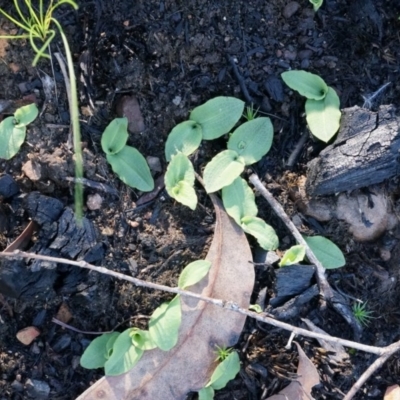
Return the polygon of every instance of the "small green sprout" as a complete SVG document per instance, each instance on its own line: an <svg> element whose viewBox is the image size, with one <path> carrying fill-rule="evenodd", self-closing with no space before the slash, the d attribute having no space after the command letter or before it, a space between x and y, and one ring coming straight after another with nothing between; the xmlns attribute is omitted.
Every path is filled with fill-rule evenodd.
<svg viewBox="0 0 400 400"><path fill-rule="evenodd" d="M218 345L214 346L216 347L215 354L216 352L217 358L214 360L220 362L224 361L232 352L233 350L233 348L226 348L225 346L219 347Z"/></svg>
<svg viewBox="0 0 400 400"><path fill-rule="evenodd" d="M353 314L357 321L362 325L367 326L369 323L371 319L375 319L372 316L372 312L367 309L366 306L367 302L363 303L355 303L352 308Z"/></svg>
<svg viewBox="0 0 400 400"><path fill-rule="evenodd" d="M243 115L243 117L248 121L253 120L258 117L259 106L255 111L253 103L249 106L247 106L245 111Z"/></svg>

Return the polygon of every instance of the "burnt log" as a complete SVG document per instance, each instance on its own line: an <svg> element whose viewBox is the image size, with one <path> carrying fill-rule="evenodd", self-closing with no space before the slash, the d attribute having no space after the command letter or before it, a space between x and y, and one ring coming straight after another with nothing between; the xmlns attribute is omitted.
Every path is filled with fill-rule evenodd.
<svg viewBox="0 0 400 400"><path fill-rule="evenodd" d="M395 107L391 105L380 106L378 112L373 112L357 106L342 110L342 117L341 126L337 138L334 143L323 150L318 157L310 162L308 166L306 189L307 194L311 196L328 195L340 192L350 191L382 182L393 177L399 173L400 149L400 129L399 118L395 116Z"/></svg>
<svg viewBox="0 0 400 400"><path fill-rule="evenodd" d="M36 193L32 193L27 198L25 206L32 219L41 225L37 240L28 251L33 253L77 260L83 260L94 263L103 259L105 251L103 244L98 242L96 233L92 223L84 217L78 225L73 211L69 208L63 209L62 203L55 199ZM60 264L39 260L20 260L0 259L0 293L10 297L22 299L26 301L37 300L45 301L51 299L57 294L73 293L78 285L84 281L88 271L65 264Z"/></svg>

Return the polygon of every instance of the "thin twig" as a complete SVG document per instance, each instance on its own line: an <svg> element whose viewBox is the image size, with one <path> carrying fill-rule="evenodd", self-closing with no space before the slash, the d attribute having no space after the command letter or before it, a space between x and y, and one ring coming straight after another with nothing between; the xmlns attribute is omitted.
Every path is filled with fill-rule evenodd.
<svg viewBox="0 0 400 400"><path fill-rule="evenodd" d="M365 345L360 343L323 334L296 327L286 323L276 320L265 313L256 313L240 307L234 302L204 296L188 291L146 281L101 267L95 266L84 261L75 261L62 258L43 255L16 250L13 252L0 252L0 257L7 258L20 258L35 259L71 265L90 270L116 278L130 282L137 286L158 290L198 299L198 300L248 316L257 320L294 333L296 335L300 335L317 339L321 339L366 352L380 355L385 354L385 348ZM398 345L400 349L400 341Z"/></svg>
<svg viewBox="0 0 400 400"><path fill-rule="evenodd" d="M345 300L336 292L334 292L325 275L325 269L315 255L301 235L280 204L264 186L256 174L252 174L249 179L254 186L267 201L274 211L280 217L292 234L297 242L299 244L305 247L308 260L316 266L316 275L321 297L332 305L332 306L346 321L353 329L355 339L358 340L361 336L362 327L355 318L349 306L345 305Z"/></svg>
<svg viewBox="0 0 400 400"><path fill-rule="evenodd" d="M234 302L211 298L199 295L188 291L157 284L145 281L116 272L103 267L98 267L90 264L84 261L77 261L31 253L24 252L17 250L13 252L0 252L0 257L7 258L19 258L38 259L51 262L67 264L87 269L128 281L138 286L151 288L194 298L247 316L255 319L259 321L291 332L291 338L296 335L325 340L331 342L380 356L364 373L354 385L343 400L351 400L356 393L370 376L384 364L384 363L391 355L400 350L400 341L394 343L385 347L379 347L371 346L311 331L293 326L270 317L265 313L256 313L240 307ZM78 331L78 329L68 326L68 328ZM85 332L88 334L98 334L94 332ZM60 323L56 322L53 318L53 322Z"/></svg>
<svg viewBox="0 0 400 400"><path fill-rule="evenodd" d="M107 333L111 333L112 331L95 332L91 331L83 331L70 325L65 323L54 317L52 318L52 322L61 326L64 328L71 330L78 333L89 335L101 335Z"/></svg>
<svg viewBox="0 0 400 400"><path fill-rule="evenodd" d="M400 349L398 347L393 350L389 350L393 345L386 347L387 351L378 358L369 366L355 383L350 390L342 400L351 400L354 396L361 388L364 383L379 369L380 369L390 356ZM395 346L398 343L394 343Z"/></svg>

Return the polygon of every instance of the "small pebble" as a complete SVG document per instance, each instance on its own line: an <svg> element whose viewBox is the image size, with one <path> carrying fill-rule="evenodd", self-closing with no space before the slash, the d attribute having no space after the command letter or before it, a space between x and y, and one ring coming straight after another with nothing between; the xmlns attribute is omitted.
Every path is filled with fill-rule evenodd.
<svg viewBox="0 0 400 400"><path fill-rule="evenodd" d="M128 121L128 131L132 133L138 133L142 132L145 128L144 120L142 115L138 101L136 97L132 96L123 96L118 102L116 108L117 115L120 117L127 117Z"/></svg>
<svg viewBox="0 0 400 400"><path fill-rule="evenodd" d="M96 193L96 194L88 196L86 204L89 210L93 211L96 210L100 209L102 205L103 199L100 195Z"/></svg>
<svg viewBox="0 0 400 400"><path fill-rule="evenodd" d="M287 19L291 18L299 9L300 8L300 4L298 2L294 1L292 1L287 4L284 9L283 12L284 17Z"/></svg>
<svg viewBox="0 0 400 400"><path fill-rule="evenodd" d="M161 172L162 170L162 168L160 160L158 157L148 156L147 155L146 159L148 163L150 170L154 172Z"/></svg>
<svg viewBox="0 0 400 400"><path fill-rule="evenodd" d="M48 398L50 393L50 389L49 385L45 382L34 379L27 379L25 386L29 397L36 399L43 399L43 400Z"/></svg>
<svg viewBox="0 0 400 400"><path fill-rule="evenodd" d="M109 227L105 227L101 232L102 234L106 236L110 236L114 235L114 231L113 229Z"/></svg>
<svg viewBox="0 0 400 400"><path fill-rule="evenodd" d="M16 335L17 339L23 344L26 345L30 345L40 334L41 333L38 328L37 328L33 326L29 326L19 331Z"/></svg>
<svg viewBox="0 0 400 400"><path fill-rule="evenodd" d="M42 169L40 164L33 160L29 160L22 166L22 170L24 173L30 180L35 182L41 180L42 176Z"/></svg>
<svg viewBox="0 0 400 400"><path fill-rule="evenodd" d="M174 105L179 106L179 105L181 102L182 98L180 96L176 96L172 101Z"/></svg>

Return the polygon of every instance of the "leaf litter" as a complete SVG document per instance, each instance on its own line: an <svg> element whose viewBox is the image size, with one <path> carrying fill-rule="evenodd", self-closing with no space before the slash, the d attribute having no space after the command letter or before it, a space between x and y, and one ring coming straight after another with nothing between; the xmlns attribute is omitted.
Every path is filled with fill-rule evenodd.
<svg viewBox="0 0 400 400"><path fill-rule="evenodd" d="M182 297L182 321L177 345L168 352L157 349L147 351L139 362L132 370L121 376L105 376L83 393L77 400L96 400L100 398L132 399L150 399L177 400L186 398L186 394L191 391L198 391L206 385L217 365L215 351L217 346L231 347L237 343L245 322L245 316L190 298ZM208 277L191 287L191 291L205 296L233 301L241 307L248 308L254 283L254 270L251 264L252 256L251 250L244 233L226 213L219 199L211 195L216 213L216 222L214 236L206 258L212 265Z"/></svg>

